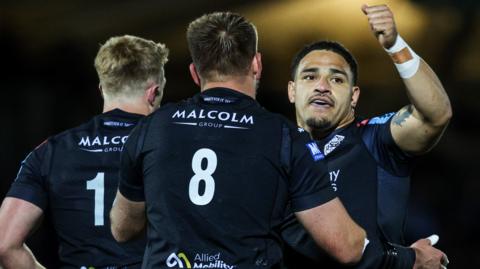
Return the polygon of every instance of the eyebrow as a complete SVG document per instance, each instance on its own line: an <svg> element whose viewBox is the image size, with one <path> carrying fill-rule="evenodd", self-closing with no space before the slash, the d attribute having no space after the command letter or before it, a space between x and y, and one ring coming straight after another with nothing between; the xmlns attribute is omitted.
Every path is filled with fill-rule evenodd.
<svg viewBox="0 0 480 269"><path fill-rule="evenodd" d="M329 68L329 72L335 74L341 74L348 78L348 76L346 72L342 70L334 68ZM311 67L313 68L308 68L301 70L300 74L301 73L314 73L319 71L319 68L315 67Z"/></svg>
<svg viewBox="0 0 480 269"><path fill-rule="evenodd" d="M305 73L316 72L320 69L313 67L315 68L309 68L301 70L300 74L301 73Z"/></svg>
<svg viewBox="0 0 480 269"><path fill-rule="evenodd" d="M348 76L346 72L345 71L333 68L328 69L334 74L339 74L337 73L341 74L345 75L344 76L348 78Z"/></svg>

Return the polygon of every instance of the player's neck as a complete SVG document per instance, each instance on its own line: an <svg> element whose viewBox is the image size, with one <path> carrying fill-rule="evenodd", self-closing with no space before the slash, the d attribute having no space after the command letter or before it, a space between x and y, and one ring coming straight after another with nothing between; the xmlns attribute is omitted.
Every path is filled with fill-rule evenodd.
<svg viewBox="0 0 480 269"><path fill-rule="evenodd" d="M353 122L355 118L353 113L351 114L350 114L338 123L338 125L329 126L325 126L325 128L313 128L308 125L299 119L299 117L297 114L297 122L299 126L306 130L311 136L314 140L320 140L326 137L336 130L343 128L347 126Z"/></svg>
<svg viewBox="0 0 480 269"><path fill-rule="evenodd" d="M134 101L130 102L126 102L122 100L113 100L109 101L104 101L103 113L116 109L119 109L129 113L139 114L143 115L147 115L151 113L151 110L149 106L139 100Z"/></svg>
<svg viewBox="0 0 480 269"><path fill-rule="evenodd" d="M311 136L314 140L320 140L324 138L334 131L335 129L333 128L329 129L325 129L311 128L307 126L304 128Z"/></svg>
<svg viewBox="0 0 480 269"><path fill-rule="evenodd" d="M234 90L249 96L255 99L256 97L256 82L249 77L245 76L239 77L230 77L224 81L206 81L201 87L202 92L209 89L218 87L227 88Z"/></svg>

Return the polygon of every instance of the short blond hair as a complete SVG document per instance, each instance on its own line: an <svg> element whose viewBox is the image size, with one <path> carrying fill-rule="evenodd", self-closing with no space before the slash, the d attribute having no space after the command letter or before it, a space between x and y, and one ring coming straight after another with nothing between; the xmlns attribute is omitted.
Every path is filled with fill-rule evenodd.
<svg viewBox="0 0 480 269"><path fill-rule="evenodd" d="M153 82L158 83L162 87L165 81L163 66L168 60L169 49L163 44L137 37L129 35L111 37L106 43L101 46L98 52L94 63L104 94L109 97L116 97L120 95L137 95L142 93L148 85L146 84Z"/></svg>

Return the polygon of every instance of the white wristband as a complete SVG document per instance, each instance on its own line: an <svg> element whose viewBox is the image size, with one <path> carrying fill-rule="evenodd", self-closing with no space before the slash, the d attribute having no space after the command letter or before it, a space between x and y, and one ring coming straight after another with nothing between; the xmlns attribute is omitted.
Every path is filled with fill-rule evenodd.
<svg viewBox="0 0 480 269"><path fill-rule="evenodd" d="M407 79L413 76L418 70L420 63L420 58L408 45L401 36L397 35L396 41L392 47L388 49L385 49L390 55L394 61L397 69L400 75L403 79Z"/></svg>

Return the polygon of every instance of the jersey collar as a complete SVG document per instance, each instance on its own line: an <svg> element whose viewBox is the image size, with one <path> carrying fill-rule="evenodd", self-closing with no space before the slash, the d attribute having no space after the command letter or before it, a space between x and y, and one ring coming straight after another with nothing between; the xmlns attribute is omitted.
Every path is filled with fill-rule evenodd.
<svg viewBox="0 0 480 269"><path fill-rule="evenodd" d="M211 88L204 91L194 96L194 100L205 104L222 105L226 105L231 104L236 106L238 105L242 106L255 104L258 105L257 101L251 97L238 91L228 88L217 87L215 88Z"/></svg>
<svg viewBox="0 0 480 269"><path fill-rule="evenodd" d="M110 118L111 117L118 117L128 119L137 120L145 116L143 115L134 113L130 113L117 108L114 109L101 114L102 117Z"/></svg>

